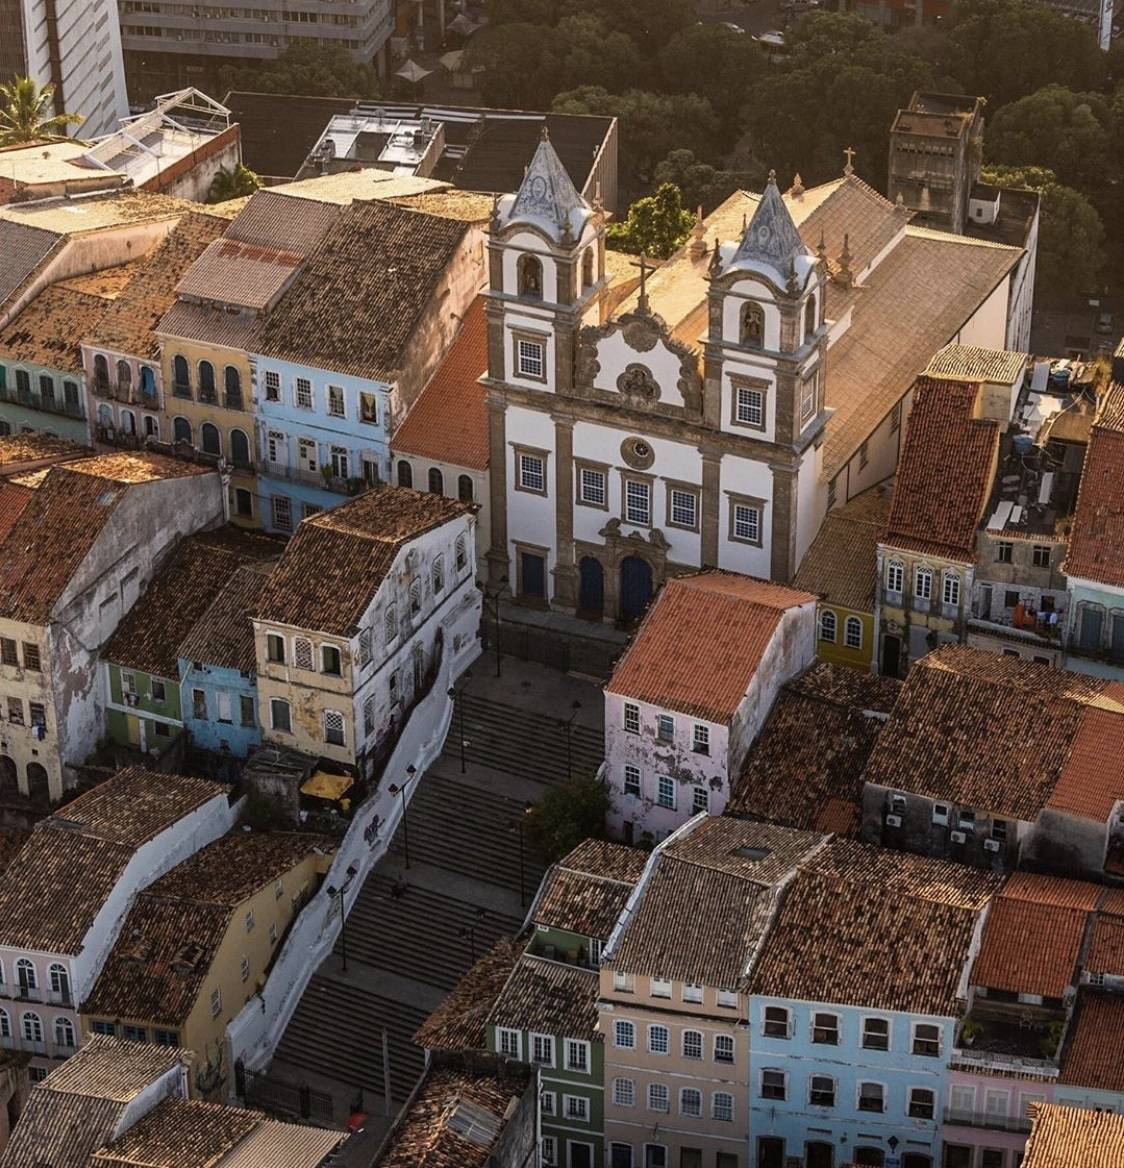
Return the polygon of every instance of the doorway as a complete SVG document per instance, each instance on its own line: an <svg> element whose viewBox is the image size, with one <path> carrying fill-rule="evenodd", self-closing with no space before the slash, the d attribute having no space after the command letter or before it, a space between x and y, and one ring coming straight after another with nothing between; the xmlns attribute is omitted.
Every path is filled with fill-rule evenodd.
<svg viewBox="0 0 1124 1168"><path fill-rule="evenodd" d="M652 569L647 561L637 556L628 556L623 559L620 570L621 584L620 616L624 622L630 623L638 619L643 613L651 599L653 591Z"/></svg>
<svg viewBox="0 0 1124 1168"><path fill-rule="evenodd" d="M775 1137L759 1137L757 1149L758 1154L757 1159L758 1168L784 1168L785 1150L785 1142L783 1138Z"/></svg>
<svg viewBox="0 0 1124 1168"><path fill-rule="evenodd" d="M833 1168L834 1148L832 1144L821 1141L812 1141L805 1144L805 1168Z"/></svg>
<svg viewBox="0 0 1124 1168"><path fill-rule="evenodd" d="M604 572L600 561L593 557L582 557L579 567L579 615L593 619L602 617L604 606Z"/></svg>
<svg viewBox="0 0 1124 1168"><path fill-rule="evenodd" d="M886 634L882 638L881 674L888 677L897 678L899 674L901 653L901 641L897 636Z"/></svg>
<svg viewBox="0 0 1124 1168"><path fill-rule="evenodd" d="M520 552L520 594L524 599L545 600L545 558L541 555L528 552Z"/></svg>

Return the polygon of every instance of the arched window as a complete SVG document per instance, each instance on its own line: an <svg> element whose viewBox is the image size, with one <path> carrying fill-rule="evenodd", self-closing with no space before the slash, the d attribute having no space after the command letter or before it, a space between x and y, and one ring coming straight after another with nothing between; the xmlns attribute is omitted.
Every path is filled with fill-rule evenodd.
<svg viewBox="0 0 1124 1168"><path fill-rule="evenodd" d="M155 375L152 367L146 365L141 367L140 374L140 385L142 394L147 397L155 397L156 393Z"/></svg>
<svg viewBox="0 0 1124 1168"><path fill-rule="evenodd" d="M902 593L904 584L904 564L898 560L891 560L887 569L887 591L893 593Z"/></svg>
<svg viewBox="0 0 1124 1168"><path fill-rule="evenodd" d="M231 459L235 467L245 469L251 467L250 446L248 436L241 430L235 429L230 432Z"/></svg>
<svg viewBox="0 0 1124 1168"><path fill-rule="evenodd" d="M582 278L583 288L589 288L594 282L594 250L592 246L587 248L583 255L582 266Z"/></svg>
<svg viewBox="0 0 1124 1168"><path fill-rule="evenodd" d="M455 544L455 562L458 573L464 570L467 561L465 536L462 535L457 537Z"/></svg>
<svg viewBox="0 0 1124 1168"><path fill-rule="evenodd" d="M37 1044L43 1042L43 1030L41 1018L35 1012L27 1012L22 1015L22 1032L24 1040L30 1043Z"/></svg>
<svg viewBox="0 0 1124 1168"><path fill-rule="evenodd" d="M193 440L192 428L190 423L186 418L180 417L176 417L173 421L173 440L177 443L181 443L192 444Z"/></svg>
<svg viewBox="0 0 1124 1168"><path fill-rule="evenodd" d="M205 360L200 362L198 367L199 381L199 398L203 401L215 402L216 392L215 373L213 365Z"/></svg>
<svg viewBox="0 0 1124 1168"><path fill-rule="evenodd" d="M433 561L431 572L431 580L433 593L436 595L443 591L445 583L445 576L443 556L439 555Z"/></svg>
<svg viewBox="0 0 1124 1168"><path fill-rule="evenodd" d="M816 302L814 296L809 298L805 308L804 335L806 340L811 338L814 334L816 330Z"/></svg>
<svg viewBox="0 0 1124 1168"><path fill-rule="evenodd" d="M112 408L108 405L103 403L98 406L97 415L99 425L108 428L113 427L113 415Z"/></svg>
<svg viewBox="0 0 1124 1168"><path fill-rule="evenodd" d="M398 622L397 613L395 605L391 604L386 609L384 620L384 624L386 639L388 644L394 641L398 634Z"/></svg>
<svg viewBox="0 0 1124 1168"><path fill-rule="evenodd" d="M468 475L460 475L458 478L458 499L462 502L472 502L474 498L474 486L472 478Z"/></svg>
<svg viewBox="0 0 1124 1168"><path fill-rule="evenodd" d="M826 642L835 643L837 635L837 618L835 613L830 610L824 610L820 616L820 640Z"/></svg>
<svg viewBox="0 0 1124 1168"><path fill-rule="evenodd" d="M109 382L108 365L106 357L100 354L95 356L94 361L94 379L96 391L104 391L108 389Z"/></svg>
<svg viewBox="0 0 1124 1168"><path fill-rule="evenodd" d="M421 585L419 581L415 580L411 585L409 591L409 599L410 611L413 615L419 613L421 608Z"/></svg>
<svg viewBox="0 0 1124 1168"><path fill-rule="evenodd" d="M129 364L126 360L122 359L117 361L117 373L118 387L123 390L127 390L131 386L132 380L132 372Z"/></svg>
<svg viewBox="0 0 1124 1168"><path fill-rule="evenodd" d="M412 465L407 461L403 459L398 461L397 468L397 482L400 487L408 488L412 488L413 482Z"/></svg>
<svg viewBox="0 0 1124 1168"><path fill-rule="evenodd" d="M42 806L50 803L49 779L48 772L40 763L29 763L27 767L28 794L32 801Z"/></svg>
<svg viewBox="0 0 1124 1168"><path fill-rule="evenodd" d="M206 454L221 455L222 451L221 442L221 436L217 426L208 422L201 425L201 439L202 449Z"/></svg>
<svg viewBox="0 0 1124 1168"><path fill-rule="evenodd" d="M543 299L543 267L541 261L534 255L523 255L519 260L517 265L518 279L518 296L535 299Z"/></svg>
<svg viewBox="0 0 1124 1168"><path fill-rule="evenodd" d="M951 606L958 606L960 602L961 586L961 578L957 572L946 570L943 574L943 604Z"/></svg>
<svg viewBox="0 0 1124 1168"><path fill-rule="evenodd" d="M764 312L760 305L750 302L743 307L741 314L740 343L750 348L761 349L764 345L765 317Z"/></svg>
<svg viewBox="0 0 1124 1168"><path fill-rule="evenodd" d="M856 649L862 649L863 637L862 624L860 618L853 616L849 616L845 622L845 644L847 648Z"/></svg>
<svg viewBox="0 0 1124 1168"><path fill-rule="evenodd" d="M12 1035L10 1019L6 1010L0 1009L0 1039L11 1038Z"/></svg>
<svg viewBox="0 0 1124 1168"><path fill-rule="evenodd" d="M428 492L441 495L444 491L443 474L439 469L434 467L429 469L428 476Z"/></svg>
<svg viewBox="0 0 1124 1168"><path fill-rule="evenodd" d="M35 967L31 961L25 958L21 958L16 963L17 982L21 992L37 990L37 973Z"/></svg>
<svg viewBox="0 0 1124 1168"><path fill-rule="evenodd" d="M4 754L0 754L0 793L7 794L15 793L18 789L18 775L16 763L12 758Z"/></svg>
<svg viewBox="0 0 1124 1168"><path fill-rule="evenodd" d="M67 1017L57 1017L54 1024L54 1039L56 1046L66 1049L72 1049L76 1046L75 1037L75 1030L72 1022Z"/></svg>
<svg viewBox="0 0 1124 1168"><path fill-rule="evenodd" d="M915 579L914 594L916 598L926 600L930 599L932 594L932 572L929 568L921 566L916 569L915 574Z"/></svg>
<svg viewBox="0 0 1124 1168"><path fill-rule="evenodd" d="M52 995L64 1000L69 1000L70 990L69 974L65 966L55 961L48 968L50 991Z"/></svg>
<svg viewBox="0 0 1124 1168"><path fill-rule="evenodd" d="M241 409L243 404L239 369L231 365L226 365L224 373L225 404L227 408L236 409Z"/></svg>
<svg viewBox="0 0 1124 1168"><path fill-rule="evenodd" d="M129 435L135 434L136 430L135 418L131 410L121 410L121 429L124 434Z"/></svg>
<svg viewBox="0 0 1124 1168"><path fill-rule="evenodd" d="M173 375L173 393L178 396L185 397L191 397L191 386L188 362L183 355L176 355L173 359L172 365Z"/></svg>

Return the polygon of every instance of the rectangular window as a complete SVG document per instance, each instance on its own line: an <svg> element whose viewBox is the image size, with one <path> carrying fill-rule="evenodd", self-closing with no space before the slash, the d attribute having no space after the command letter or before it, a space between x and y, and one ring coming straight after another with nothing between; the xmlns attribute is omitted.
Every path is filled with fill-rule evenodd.
<svg viewBox="0 0 1124 1168"><path fill-rule="evenodd" d="M633 703L625 702L623 708L623 727L626 732L636 734L640 733L640 710L639 706Z"/></svg>
<svg viewBox="0 0 1124 1168"><path fill-rule="evenodd" d="M564 1115L566 1119L582 1122L589 1122L589 1099L583 1096L573 1096L565 1095L564 1100Z"/></svg>
<svg viewBox="0 0 1124 1168"><path fill-rule="evenodd" d="M788 1039L790 1035L790 1017L788 1008L777 1006L766 1006L764 1011L763 1028L765 1036L775 1038Z"/></svg>
<svg viewBox="0 0 1124 1168"><path fill-rule="evenodd" d="M764 1069L762 1073L760 1094L762 1098L782 1101L786 1099L786 1077L784 1071L773 1069Z"/></svg>
<svg viewBox="0 0 1124 1168"><path fill-rule="evenodd" d="M540 1107L541 1111L544 1116L554 1116L556 1113L556 1092L544 1091L540 1095Z"/></svg>
<svg viewBox="0 0 1124 1168"><path fill-rule="evenodd" d="M541 1154L541 1158L544 1165L554 1166L557 1162L556 1138L552 1136L542 1136L540 1146Z"/></svg>
<svg viewBox="0 0 1124 1168"><path fill-rule="evenodd" d="M138 1042L147 1042L148 1038L148 1032L145 1027L125 1024L122 1029L123 1036L126 1040Z"/></svg>
<svg viewBox="0 0 1124 1168"><path fill-rule="evenodd" d="M216 1017L221 1013L222 1007L221 991L216 988L211 992L210 999L211 1011L212 1017Z"/></svg>
<svg viewBox="0 0 1124 1168"><path fill-rule="evenodd" d="M243 727L252 727L256 725L255 704L254 700L251 696L245 695L240 695L239 701L240 707L240 722Z"/></svg>
<svg viewBox="0 0 1124 1168"><path fill-rule="evenodd" d="M858 1107L860 1111L880 1113L884 1111L884 1089L881 1084L862 1081L859 1085L858 1100Z"/></svg>
<svg viewBox="0 0 1124 1168"><path fill-rule="evenodd" d="M329 385L327 390L328 398L328 412L330 416L342 418L346 416L344 392L341 387Z"/></svg>
<svg viewBox="0 0 1124 1168"><path fill-rule="evenodd" d="M649 525L651 521L651 484L646 481L627 479L625 483L625 511L624 518L627 523L639 525Z"/></svg>
<svg viewBox="0 0 1124 1168"><path fill-rule="evenodd" d="M915 577L914 594L917 599L926 600L931 599L932 589L932 572L927 568L920 567L915 570Z"/></svg>
<svg viewBox="0 0 1124 1168"><path fill-rule="evenodd" d="M710 754L710 737L709 728L706 724L695 723L693 729L692 744L694 753L706 754Z"/></svg>
<svg viewBox="0 0 1124 1168"><path fill-rule="evenodd" d="M720 1034L715 1036L714 1043L714 1058L716 1062L732 1064L734 1060L735 1045L733 1036Z"/></svg>
<svg viewBox="0 0 1124 1168"><path fill-rule="evenodd" d="M702 1033L696 1030L684 1030L682 1036L682 1052L684 1059L701 1060L704 1052L704 1042Z"/></svg>
<svg viewBox="0 0 1124 1168"><path fill-rule="evenodd" d="M565 1045L565 1063L566 1069L581 1073L588 1073L590 1066L590 1050L588 1042L567 1039Z"/></svg>
<svg viewBox="0 0 1124 1168"><path fill-rule="evenodd" d="M520 338L517 342L517 374L521 376L541 380L545 380L545 343Z"/></svg>
<svg viewBox="0 0 1124 1168"><path fill-rule="evenodd" d="M1051 548L1048 546L1034 545L1032 549L1032 557L1033 567L1049 568L1051 561Z"/></svg>
<svg viewBox="0 0 1124 1168"><path fill-rule="evenodd" d="M278 402L280 399L280 376L278 372L274 371L266 371L264 376L265 392L265 400L272 402Z"/></svg>
<svg viewBox="0 0 1124 1168"><path fill-rule="evenodd" d="M735 991L719 990L716 993L716 1005L720 1007L733 1009L738 1007L738 996Z"/></svg>
<svg viewBox="0 0 1124 1168"><path fill-rule="evenodd" d="M667 1027L662 1025L648 1025L648 1049L650 1053L661 1054L669 1054L669 1032Z"/></svg>
<svg viewBox="0 0 1124 1168"><path fill-rule="evenodd" d="M657 780L657 802L660 807L674 810L676 806L675 783L672 778L665 776L659 776Z"/></svg>
<svg viewBox="0 0 1124 1168"><path fill-rule="evenodd" d="M935 1115L935 1096L933 1090L922 1088L909 1088L908 1115L913 1118L933 1119Z"/></svg>
<svg viewBox="0 0 1124 1168"><path fill-rule="evenodd" d="M943 604L951 606L958 606L960 599L960 576L953 572L945 571L942 576L943 590Z"/></svg>
<svg viewBox="0 0 1124 1168"><path fill-rule="evenodd" d="M25 669L38 672L41 668L40 661L40 652L37 645L29 643L23 643L23 660Z"/></svg>
<svg viewBox="0 0 1124 1168"><path fill-rule="evenodd" d="M248 957L244 956L241 958L240 969L240 979L243 983L249 979L250 967Z"/></svg>
<svg viewBox="0 0 1124 1168"><path fill-rule="evenodd" d="M659 998L671 998L672 985L670 980L664 978L652 977L650 980L650 992L652 997Z"/></svg>
<svg viewBox="0 0 1124 1168"><path fill-rule="evenodd" d="M635 1082L627 1078L615 1078L613 1084L613 1105L624 1107L631 1107L635 1105Z"/></svg>
<svg viewBox="0 0 1124 1168"><path fill-rule="evenodd" d="M271 497L271 505L273 526L279 531L288 532L293 531L293 522L291 500L285 495L276 495Z"/></svg>
<svg viewBox="0 0 1124 1168"><path fill-rule="evenodd" d="M939 1057L941 1048L940 1037L940 1027L934 1024L916 1023L913 1027L913 1033L912 1048L915 1055L930 1057Z"/></svg>
<svg viewBox="0 0 1124 1168"><path fill-rule="evenodd" d="M1013 544L1006 541L1001 541L996 544L996 552L995 556L996 562L1008 564L1012 563Z"/></svg>
<svg viewBox="0 0 1124 1168"><path fill-rule="evenodd" d="M291 732L290 706L286 700L274 698L271 702L271 725L273 729L288 733Z"/></svg>
<svg viewBox="0 0 1124 1168"><path fill-rule="evenodd" d="M735 419L738 423L760 429L765 428L765 395L762 390L749 388L744 386L738 386L736 390L735 405Z"/></svg>
<svg viewBox="0 0 1124 1168"><path fill-rule="evenodd" d="M179 1043L179 1036L177 1032L160 1029L156 1029L153 1033L153 1038L155 1045L167 1047L176 1047Z"/></svg>
<svg viewBox="0 0 1124 1168"><path fill-rule="evenodd" d="M814 373L811 377L807 378L801 383L800 410L800 419L802 424L806 424L813 416L816 410L817 389L818 375Z"/></svg>
<svg viewBox="0 0 1124 1168"><path fill-rule="evenodd" d="M552 1036L531 1034L531 1060L534 1065L549 1067L554 1067L554 1040Z"/></svg>
<svg viewBox="0 0 1124 1168"><path fill-rule="evenodd" d="M341 656L338 648L331 645L323 645L321 649L322 660L321 665L321 671L325 674L336 676L341 676Z"/></svg>
<svg viewBox="0 0 1124 1168"><path fill-rule="evenodd" d="M206 720L208 716L207 700L205 691L200 689L192 689L193 717L200 720Z"/></svg>
<svg viewBox="0 0 1124 1168"><path fill-rule="evenodd" d="M267 636L267 657L270 662L284 664L286 659L285 648L285 641L281 635L270 633Z"/></svg>
<svg viewBox="0 0 1124 1168"><path fill-rule="evenodd" d="M607 482L605 472L597 469L582 467L579 471L578 488L578 501L583 504L603 508L607 505Z"/></svg>
<svg viewBox="0 0 1124 1168"><path fill-rule="evenodd" d="M818 1044L839 1045L839 1018L835 1014L820 1012L815 1012L813 1018L812 1042Z"/></svg>
<svg viewBox="0 0 1124 1168"><path fill-rule="evenodd" d="M378 400L375 394L364 392L359 394L360 416L360 422L367 424L378 424Z"/></svg>
<svg viewBox="0 0 1124 1168"><path fill-rule="evenodd" d="M902 403L900 400L893 408L891 412L891 431L895 432L900 429L902 416Z"/></svg>
<svg viewBox="0 0 1124 1168"><path fill-rule="evenodd" d="M859 466L860 470L865 468L869 463L869 445L866 440L860 445L859 452Z"/></svg>
<svg viewBox="0 0 1124 1168"><path fill-rule="evenodd" d="M226 692L220 692L217 696L217 720L222 723L232 724L233 720L233 705L231 695Z"/></svg>
<svg viewBox="0 0 1124 1168"><path fill-rule="evenodd" d="M890 1038L890 1024L888 1020L879 1018L863 1018L862 1023L862 1047L869 1050L888 1051Z"/></svg>
<svg viewBox="0 0 1124 1168"><path fill-rule="evenodd" d="M659 1083L652 1083L648 1085L647 1100L648 1109L657 1112L669 1112L669 1089L666 1085Z"/></svg>
<svg viewBox="0 0 1124 1168"><path fill-rule="evenodd" d="M346 448L338 446L330 447L331 471L333 477L339 479L346 479L350 477L350 471L349 452Z"/></svg>
<svg viewBox="0 0 1124 1168"><path fill-rule="evenodd" d="M28 707L29 711L29 724L33 727L46 727L46 722L45 705L35 702L30 702Z"/></svg>
<svg viewBox="0 0 1124 1168"><path fill-rule="evenodd" d="M692 814L697 814L701 812L709 812L709 792L707 788L700 786L696 786L692 788Z"/></svg>
<svg viewBox="0 0 1124 1168"><path fill-rule="evenodd" d="M732 535L735 540L759 545L761 541L760 508L747 504L735 503L732 508Z"/></svg>
<svg viewBox="0 0 1124 1168"><path fill-rule="evenodd" d="M516 1030L500 1028L497 1031L497 1042L499 1053L512 1059L519 1060L521 1056L521 1033Z"/></svg>
<svg viewBox="0 0 1124 1168"><path fill-rule="evenodd" d="M7 638L0 638L0 664L18 667L19 662L18 655L17 644L15 640Z"/></svg>
<svg viewBox="0 0 1124 1168"><path fill-rule="evenodd" d="M669 492L669 525L695 531L698 524L698 497L696 493L678 488L672 488Z"/></svg>
<svg viewBox="0 0 1124 1168"><path fill-rule="evenodd" d="M521 453L518 457L519 486L522 490L546 495L545 459L538 455Z"/></svg>
<svg viewBox="0 0 1124 1168"><path fill-rule="evenodd" d="M8 721L13 725L24 726L24 715L22 699L18 698L9 697L7 701L8 715Z"/></svg>
<svg viewBox="0 0 1124 1168"><path fill-rule="evenodd" d="M639 797L641 792L641 775L640 768L634 765L628 764L624 766L624 794L631 795Z"/></svg>
<svg viewBox="0 0 1124 1168"><path fill-rule="evenodd" d="M617 1020L614 1024L614 1045L620 1049L634 1049L636 1044L634 1024L630 1021L624 1020Z"/></svg>
<svg viewBox="0 0 1124 1168"><path fill-rule="evenodd" d="M621 993L632 993L634 990L634 978L632 974L619 971L614 971L613 976L613 991Z"/></svg>
<svg viewBox="0 0 1124 1168"><path fill-rule="evenodd" d="M666 742L670 742L674 741L675 724L672 716L664 714L659 714L656 719L657 737L660 741Z"/></svg>
<svg viewBox="0 0 1124 1168"><path fill-rule="evenodd" d="M345 724L343 714L336 711L326 710L324 714L324 739L326 743L341 746L346 745L345 732Z"/></svg>
<svg viewBox="0 0 1124 1168"><path fill-rule="evenodd" d="M295 384L295 404L298 408L309 409L313 409L313 396L311 383L308 379L302 378L297 378Z"/></svg>
<svg viewBox="0 0 1124 1168"><path fill-rule="evenodd" d="M681 1088L680 1093L680 1114L689 1117L700 1117L702 1112L702 1094L698 1089L690 1088Z"/></svg>
<svg viewBox="0 0 1124 1168"><path fill-rule="evenodd" d="M166 702L166 691L165 682L153 679L151 682L151 697L154 702L162 703Z"/></svg>
<svg viewBox="0 0 1124 1168"><path fill-rule="evenodd" d="M896 593L900 594L903 590L904 584L904 565L899 561L891 561L887 569L887 591L891 593Z"/></svg>
<svg viewBox="0 0 1124 1168"><path fill-rule="evenodd" d="M703 985L689 982L683 985L682 992L682 1001L690 1003L703 1003Z"/></svg>
<svg viewBox="0 0 1124 1168"><path fill-rule="evenodd" d="M829 1076L812 1075L809 1082L809 1102L812 1106L835 1107L835 1080Z"/></svg>

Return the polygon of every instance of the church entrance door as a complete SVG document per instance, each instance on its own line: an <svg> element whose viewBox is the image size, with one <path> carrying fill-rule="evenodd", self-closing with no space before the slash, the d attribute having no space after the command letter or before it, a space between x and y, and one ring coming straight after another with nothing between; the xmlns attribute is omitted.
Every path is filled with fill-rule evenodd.
<svg viewBox="0 0 1124 1168"><path fill-rule="evenodd" d="M652 597L653 587L651 566L643 559L636 556L627 556L622 560L621 569L620 617L624 622L632 622L640 617Z"/></svg>
<svg viewBox="0 0 1124 1168"><path fill-rule="evenodd" d="M580 560L579 614L591 618L600 618L604 608L604 572L600 561L593 557L586 556Z"/></svg>

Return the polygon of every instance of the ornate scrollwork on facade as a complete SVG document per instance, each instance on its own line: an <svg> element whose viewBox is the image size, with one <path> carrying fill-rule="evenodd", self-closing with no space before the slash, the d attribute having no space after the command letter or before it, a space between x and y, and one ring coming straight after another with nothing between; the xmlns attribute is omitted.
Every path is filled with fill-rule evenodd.
<svg viewBox="0 0 1124 1168"><path fill-rule="evenodd" d="M646 402L654 402L660 398L660 386L648 367L639 363L630 363L618 377L616 383L617 390L625 397L639 399Z"/></svg>

